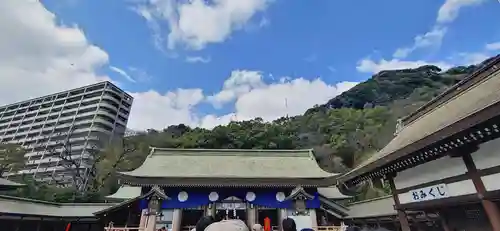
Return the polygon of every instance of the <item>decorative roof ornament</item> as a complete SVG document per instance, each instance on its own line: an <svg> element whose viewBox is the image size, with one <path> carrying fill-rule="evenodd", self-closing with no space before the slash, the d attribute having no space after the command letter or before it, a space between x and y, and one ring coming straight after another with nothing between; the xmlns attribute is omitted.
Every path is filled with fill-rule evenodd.
<svg viewBox="0 0 500 231"><path fill-rule="evenodd" d="M147 215L150 216L152 215L157 216L161 216L161 209L160 211L161 205L161 201L166 200L170 200L170 199L158 185L154 185L150 191L142 196L144 198L148 200L148 210Z"/></svg>
<svg viewBox="0 0 500 231"><path fill-rule="evenodd" d="M404 126L402 119L398 119L396 124L396 128L394 134L394 136L396 136L403 130Z"/></svg>
<svg viewBox="0 0 500 231"><path fill-rule="evenodd" d="M292 191L289 196L286 197L285 200L292 200L293 202L293 206L295 210L293 213L295 215L308 215L308 210L307 212L305 201L314 199L314 196L306 192L303 187L299 185L295 188Z"/></svg>
<svg viewBox="0 0 500 231"><path fill-rule="evenodd" d="M144 198L148 200L150 200L153 198L161 200L170 200L171 198L166 195L163 190L158 185L154 185L149 192L143 195L142 198Z"/></svg>
<svg viewBox="0 0 500 231"><path fill-rule="evenodd" d="M301 200L305 201L306 200L310 200L314 199L314 196L306 192L303 187L299 185L291 191L290 195L285 198L285 200L292 200L296 201L297 200Z"/></svg>

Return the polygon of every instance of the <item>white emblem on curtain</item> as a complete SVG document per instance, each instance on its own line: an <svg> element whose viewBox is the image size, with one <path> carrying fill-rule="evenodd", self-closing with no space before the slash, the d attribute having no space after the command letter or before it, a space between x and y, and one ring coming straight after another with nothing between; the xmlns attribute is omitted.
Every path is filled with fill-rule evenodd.
<svg viewBox="0 0 500 231"><path fill-rule="evenodd" d="M246 200L250 202L254 201L256 198L256 196L254 192L247 192L246 196Z"/></svg>
<svg viewBox="0 0 500 231"><path fill-rule="evenodd" d="M285 196L284 192L277 192L276 195L276 200L280 202L283 202L285 200Z"/></svg>
<svg viewBox="0 0 500 231"><path fill-rule="evenodd" d="M208 197L210 198L208 199L212 202L214 202L218 200L219 198L219 196L217 192L211 192Z"/></svg>
<svg viewBox="0 0 500 231"><path fill-rule="evenodd" d="M181 202L183 202L187 201L188 197L188 193L184 191L180 191L182 192L179 192L178 196L178 200Z"/></svg>

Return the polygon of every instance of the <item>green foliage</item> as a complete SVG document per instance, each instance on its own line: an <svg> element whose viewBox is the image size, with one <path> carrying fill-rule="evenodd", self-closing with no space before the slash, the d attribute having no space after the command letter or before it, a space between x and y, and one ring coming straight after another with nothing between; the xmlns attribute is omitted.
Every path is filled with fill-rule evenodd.
<svg viewBox="0 0 500 231"><path fill-rule="evenodd" d="M0 143L0 177L4 174L10 171L16 171L20 169L24 166L24 155L26 152L20 145L7 143Z"/></svg>
<svg viewBox="0 0 500 231"><path fill-rule="evenodd" d="M320 110L342 108L351 108L362 109L366 107L379 106L389 106L393 101L407 98L413 93L415 89L426 87L434 91L439 91L461 80L465 75L473 72L477 68L474 66L452 68L442 74L437 66L427 65L415 69L411 69L387 71L382 71L363 83L361 83L351 89L332 99L325 104L308 110L307 114Z"/></svg>

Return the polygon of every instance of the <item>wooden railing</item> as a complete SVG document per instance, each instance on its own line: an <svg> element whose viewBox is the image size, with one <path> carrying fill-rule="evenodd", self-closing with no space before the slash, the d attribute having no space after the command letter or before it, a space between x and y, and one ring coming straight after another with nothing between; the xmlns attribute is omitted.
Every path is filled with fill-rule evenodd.
<svg viewBox="0 0 500 231"><path fill-rule="evenodd" d="M105 227L104 230L107 231L143 231L144 229L145 228L135 227Z"/></svg>
<svg viewBox="0 0 500 231"><path fill-rule="evenodd" d="M105 227L104 230L107 231L143 231L144 229L145 228L133 227ZM343 231L341 226L318 226L316 227L311 228L316 231ZM185 226L181 228L181 231L189 231L195 228L195 226ZM272 226L272 231L279 231L279 227L277 226Z"/></svg>
<svg viewBox="0 0 500 231"><path fill-rule="evenodd" d="M313 227L313 230L318 231L343 231L342 227L340 226L316 226L318 227Z"/></svg>
<svg viewBox="0 0 500 231"><path fill-rule="evenodd" d="M181 231L190 231L196 227L197 226L183 226L182 228L181 226Z"/></svg>

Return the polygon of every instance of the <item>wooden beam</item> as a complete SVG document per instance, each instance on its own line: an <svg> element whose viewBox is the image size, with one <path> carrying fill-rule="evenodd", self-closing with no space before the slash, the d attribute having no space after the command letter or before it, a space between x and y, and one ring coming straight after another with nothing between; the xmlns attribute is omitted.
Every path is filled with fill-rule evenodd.
<svg viewBox="0 0 500 231"><path fill-rule="evenodd" d="M388 176L388 181L391 191L393 199L395 204L395 208L397 209L397 213L401 226L402 231L411 231L409 223L408 218L404 210L400 209L400 202L395 185L394 180L392 176L390 176L389 178Z"/></svg>
<svg viewBox="0 0 500 231"><path fill-rule="evenodd" d="M464 153L462 157L463 161L467 168L467 172L472 180L477 192L477 195L480 200L486 214L490 222L493 231L500 231L500 211L497 205L492 201L485 199L485 195L487 191L475 164L470 153Z"/></svg>
<svg viewBox="0 0 500 231"><path fill-rule="evenodd" d="M451 228L449 227L448 218L444 209L443 211L439 212L439 218L441 225L443 229L443 231L451 231Z"/></svg>

